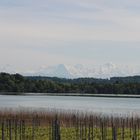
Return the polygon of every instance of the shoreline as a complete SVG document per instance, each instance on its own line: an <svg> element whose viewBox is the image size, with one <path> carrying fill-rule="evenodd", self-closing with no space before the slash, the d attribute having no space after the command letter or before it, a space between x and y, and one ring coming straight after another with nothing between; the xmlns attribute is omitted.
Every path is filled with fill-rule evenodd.
<svg viewBox="0 0 140 140"><path fill-rule="evenodd" d="M84 97L102 97L106 98L104 97L111 98L140 98L140 95L131 95L127 94L123 95L119 94L90 94L86 93L88 94L82 93L65 93L67 94L63 93L23 93L9 92L1 92L0 95L8 95L6 96L10 95L13 96L11 95L16 96L69 96Z"/></svg>

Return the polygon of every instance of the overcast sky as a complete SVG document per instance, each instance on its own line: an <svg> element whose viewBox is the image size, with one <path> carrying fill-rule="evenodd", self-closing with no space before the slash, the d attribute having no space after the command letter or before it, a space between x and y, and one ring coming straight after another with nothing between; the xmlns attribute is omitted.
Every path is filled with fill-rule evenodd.
<svg viewBox="0 0 140 140"><path fill-rule="evenodd" d="M33 69L37 67L59 64L69 64L73 65L78 64L88 65L101 64L110 62L118 64L134 66L139 65L140 57L140 0L0 0L0 65L3 66L9 64L19 69Z"/></svg>

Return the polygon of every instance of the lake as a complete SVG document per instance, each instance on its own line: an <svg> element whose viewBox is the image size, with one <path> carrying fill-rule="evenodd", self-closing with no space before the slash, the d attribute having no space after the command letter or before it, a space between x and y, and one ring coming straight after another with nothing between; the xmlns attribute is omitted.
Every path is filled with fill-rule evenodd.
<svg viewBox="0 0 140 140"><path fill-rule="evenodd" d="M26 107L37 109L41 109L39 108L46 109L56 109L69 110L73 110L85 112L93 112L107 114L123 114L121 115L128 114L140 114L140 98L117 98L111 97L113 98L103 97L88 97L68 96L28 96L6 95L0 95L0 108L28 108Z"/></svg>

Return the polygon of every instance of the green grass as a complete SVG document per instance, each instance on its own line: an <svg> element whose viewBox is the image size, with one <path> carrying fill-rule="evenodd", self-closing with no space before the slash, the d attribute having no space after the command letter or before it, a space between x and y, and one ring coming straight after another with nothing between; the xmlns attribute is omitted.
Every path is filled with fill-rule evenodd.
<svg viewBox="0 0 140 140"><path fill-rule="evenodd" d="M77 114L67 113L60 113L58 114L50 112L46 113L42 112L37 113L35 112L31 113L25 112L16 113L16 112L12 114L11 112L1 112L0 115L0 140L54 140L52 136L59 136L57 134L58 134L60 134L61 140L114 140L113 137L116 137L117 140L136 140L140 139L140 119L138 116L136 117L133 116L124 118L120 117L104 117L100 115L96 115L96 114L90 116L76 113ZM1 139L3 135L4 139ZM54 133L58 133L55 135Z"/></svg>
<svg viewBox="0 0 140 140"><path fill-rule="evenodd" d="M100 140L102 139L102 130L99 128L94 128L94 131L89 133L89 128L85 129L83 127L83 131L82 129L77 130L77 128L73 127L62 127L60 128L61 136L61 140L78 140L80 137L83 140L89 140L89 137L92 140L92 132L93 134L93 139L96 140ZM33 138L33 132L34 134L34 140L48 140L52 139L52 136L50 127L40 126L36 128L35 127L33 131L33 128L30 126L26 126L25 129L25 133L23 134L21 134L21 137L26 140L32 140ZM104 135L103 137L104 139L108 140L112 140L112 130L111 128L107 128L104 133L106 133L106 138ZM132 140L133 133L131 134L132 136L130 137L130 129L128 128L126 128L124 132L124 139L127 140ZM122 140L122 130L123 129L119 128L117 130L117 140ZM4 132L5 134L5 139L3 140L9 140L9 130L5 128ZM17 140L20 140L20 129L18 127L17 132ZM14 140L15 138L15 131L16 130L12 129L12 139ZM0 139L2 139L1 137L2 131L0 131ZM140 139L140 135L137 135L137 139ZM140 129L139 132L140 134ZM137 132L138 134L138 131Z"/></svg>

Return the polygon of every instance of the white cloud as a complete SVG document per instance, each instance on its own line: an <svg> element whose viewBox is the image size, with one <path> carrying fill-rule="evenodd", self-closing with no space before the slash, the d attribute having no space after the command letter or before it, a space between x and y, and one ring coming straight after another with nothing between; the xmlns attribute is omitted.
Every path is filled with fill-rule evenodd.
<svg viewBox="0 0 140 140"><path fill-rule="evenodd" d="M116 28L107 28L107 29L104 27L88 27L80 25L78 26L77 24L51 23L42 24L38 26L39 25L31 24L18 24L14 23L16 24L0 24L0 34L1 40L3 37L3 40L11 40L17 42L17 41L21 41L21 42L29 40L31 41L35 39L40 40L40 44L42 40L52 41L52 39L57 40L73 41L76 40L103 40L122 41L139 41L140 39L140 33L139 29L138 31L130 29L126 30L125 28L124 30ZM125 25L123 26L128 26L124 24L126 23L122 23ZM135 26L134 26L135 28L137 27ZM131 25L132 26L133 22Z"/></svg>
<svg viewBox="0 0 140 140"><path fill-rule="evenodd" d="M34 0L14 0L13 5L10 0L9 2L1 4L3 2L0 2L0 55L1 60L0 64L9 63L13 64L28 63L28 66L33 63L38 65L42 65L48 63L78 63L78 61L85 63L99 61L97 55L94 53L98 52L98 45L91 43L88 44L88 41L96 41L103 42L107 40L111 41L113 46L117 47L117 42L127 42L128 47L130 47L129 43L130 41L133 48L132 42L139 42L140 38L140 11L135 11L134 7L140 7L140 2L137 0L117 0L119 1L111 0L46 0L40 0L42 1ZM73 51L74 47L79 49L79 51L84 51L80 54L89 53L89 51L84 50L89 48L94 47L93 55L92 57L90 53L91 58L87 58L88 54L78 57L78 52L74 54L77 55L77 60L73 60L76 58L72 56L72 51L68 57L67 53L63 51L57 54L57 48L68 48L72 46ZM102 43L99 48L106 47L107 54L109 54L110 48L108 49L106 44ZM112 53L111 57L106 57L113 60L110 61L117 61L115 60ZM121 52L127 57L124 58L131 58L125 52ZM83 45L82 42L87 42L87 45ZM104 57L102 55L100 59L105 59L105 54ZM121 46L118 49L120 53L121 51ZM69 42L72 42L72 45L68 45ZM53 47L51 52L48 50ZM9 57L6 61L7 54ZM118 62L120 60L118 54ZM135 56L133 53L135 60L136 60ZM83 47L84 49L80 49ZM96 58L93 60L91 59Z"/></svg>
<svg viewBox="0 0 140 140"><path fill-rule="evenodd" d="M1 31L0 36L5 35L8 39L8 35L10 39L14 36L20 40L24 39L37 38L42 40L42 38L44 39L69 40L67 41L80 40L101 40L124 41L139 41L140 37L140 16L132 14L128 9L124 8L125 9L119 8L113 8L109 7L102 1L84 1L86 0L80 1L78 0L70 2L70 3L82 5L87 8L91 7L90 8L94 7L99 10L95 11L91 11L80 9L79 11L77 8L77 12L72 10L69 13L66 9L66 12L54 12L44 11L46 14L40 18L42 14L37 14L37 12L35 9L32 11L23 7L23 9L16 8L11 10L1 12L1 16L3 15L1 19L1 24L0 29ZM30 6L35 8L37 5L36 3ZM8 15L6 17L2 14ZM112 3L110 0L108 3ZM50 18L52 15L53 19ZM47 5L47 1L45 4ZM35 12L36 14L32 14ZM67 3L69 2L64 2Z"/></svg>

